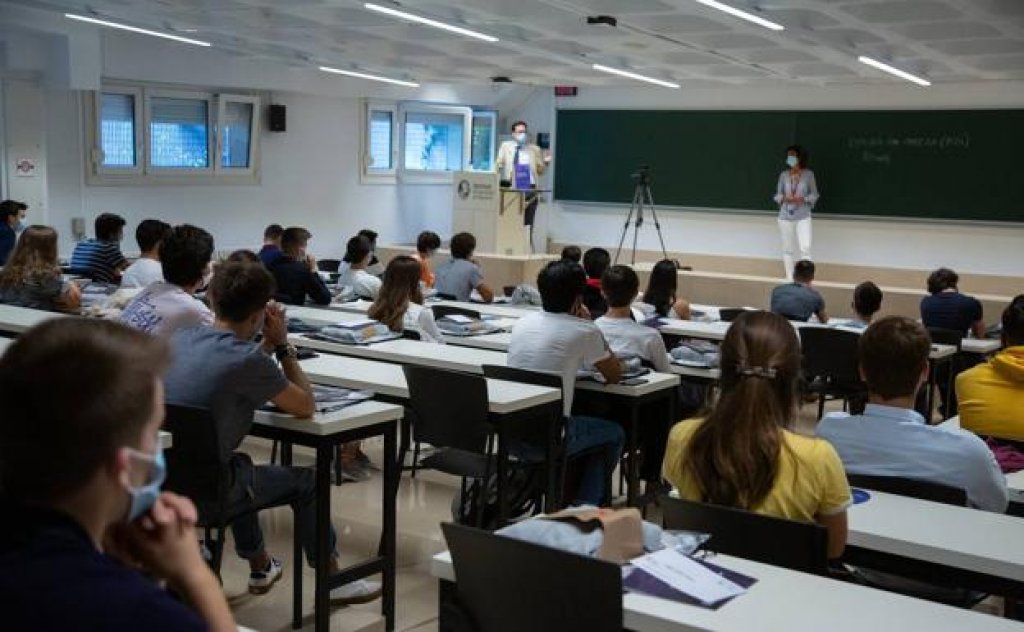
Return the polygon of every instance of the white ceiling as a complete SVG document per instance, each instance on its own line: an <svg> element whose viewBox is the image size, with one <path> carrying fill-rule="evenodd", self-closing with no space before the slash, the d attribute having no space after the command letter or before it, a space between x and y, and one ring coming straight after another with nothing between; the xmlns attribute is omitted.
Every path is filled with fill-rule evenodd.
<svg viewBox="0 0 1024 632"><path fill-rule="evenodd" d="M421 81L476 84L498 74L526 84L639 85L589 68L594 63L624 68L692 86L790 84L797 85L860 84L901 82L856 62L857 55L868 55L937 82L1024 80L1024 0L725 0L736 7L750 10L787 27L779 34L688 0L404 0L399 8L495 35L502 41L491 44L378 15L363 8L362 2L343 0L26 0L18 4L56 11L72 11L149 28L185 32L231 54L300 66L327 65L353 68ZM585 15L615 15L619 27L585 25Z"/></svg>

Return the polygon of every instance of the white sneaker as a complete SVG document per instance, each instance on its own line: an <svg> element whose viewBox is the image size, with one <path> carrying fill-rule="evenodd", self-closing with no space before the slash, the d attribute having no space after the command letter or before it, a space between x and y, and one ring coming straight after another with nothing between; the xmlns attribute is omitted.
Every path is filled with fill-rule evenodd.
<svg viewBox="0 0 1024 632"><path fill-rule="evenodd" d="M381 582L372 580L357 580L334 589L330 593L330 600L333 605L345 605L366 603L374 600L380 597L382 593L382 586Z"/></svg>
<svg viewBox="0 0 1024 632"><path fill-rule="evenodd" d="M256 595L261 595L267 593L276 582L282 577L283 571L283 563L272 557L267 569L260 571L251 571L248 583L248 588L250 593Z"/></svg>

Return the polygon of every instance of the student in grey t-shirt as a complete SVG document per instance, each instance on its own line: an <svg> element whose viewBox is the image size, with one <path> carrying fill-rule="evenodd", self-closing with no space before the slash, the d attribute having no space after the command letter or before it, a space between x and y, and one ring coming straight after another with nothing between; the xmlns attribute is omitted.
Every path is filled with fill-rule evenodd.
<svg viewBox="0 0 1024 632"><path fill-rule="evenodd" d="M287 343L287 329L283 309L270 301L274 290L273 276L260 264L252 262L231 262L219 265L210 287L216 318L212 327L198 326L179 329L169 338L174 362L164 377L167 403L209 409L220 433L220 457L231 466L233 486L228 494L229 511L244 514L231 524L237 554L250 562L249 591L254 594L265 594L282 575L284 565L267 552L257 513L243 513L247 508L272 506L297 493L302 499L294 508L303 527L300 536L308 562L315 567L316 538L315 479L310 468L254 465L248 456L235 451L249 431L255 410L269 401L284 412L303 418L315 414L315 402L309 382L297 361L295 349ZM353 603L371 600L381 591L379 583L359 580L334 589L330 598L336 603ZM336 552L329 560L318 560L329 565L331 574L339 571ZM262 330L262 346L250 341ZM331 550L335 550L336 536L331 529Z"/></svg>
<svg viewBox="0 0 1024 632"><path fill-rule="evenodd" d="M825 323L829 320L825 310L825 301L819 292L811 286L815 273L815 266L813 262L808 260L801 260L794 265L793 279L792 283L781 285L774 288L771 297L771 311L788 319L807 322L811 315L816 315L820 323Z"/></svg>
<svg viewBox="0 0 1024 632"><path fill-rule="evenodd" d="M471 260L476 244L475 238L472 234L464 232L453 236L450 244L451 256L450 260L438 266L435 272L435 289L438 293L453 296L460 301L469 301L472 290L476 289L485 303L493 302L493 291L483 281L483 275L478 265Z"/></svg>

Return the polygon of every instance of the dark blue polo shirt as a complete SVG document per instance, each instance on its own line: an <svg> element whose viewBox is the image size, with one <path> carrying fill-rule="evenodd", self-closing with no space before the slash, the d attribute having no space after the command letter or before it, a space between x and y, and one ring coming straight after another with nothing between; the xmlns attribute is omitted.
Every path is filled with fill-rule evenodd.
<svg viewBox="0 0 1024 632"><path fill-rule="evenodd" d="M13 228L4 221L0 221L0 266L5 264L16 243L16 234Z"/></svg>
<svg viewBox="0 0 1024 632"><path fill-rule="evenodd" d="M972 324L983 318L983 308L981 303L973 297L956 292L940 292L923 298L920 305L921 320L925 327L949 329L966 334Z"/></svg>
<svg viewBox="0 0 1024 632"><path fill-rule="evenodd" d="M284 303L292 305L304 305L307 297L314 303L321 305L328 305L332 299L330 291L316 272L311 271L308 265L289 256L283 254L267 267L276 280L276 298Z"/></svg>
<svg viewBox="0 0 1024 632"><path fill-rule="evenodd" d="M23 505L0 499L5 509L5 517L0 523L0 593L2 628L10 631L35 630L130 632L145 630L149 632L207 630L207 625L195 613L142 575L97 550L83 528L68 516L55 511Z"/></svg>

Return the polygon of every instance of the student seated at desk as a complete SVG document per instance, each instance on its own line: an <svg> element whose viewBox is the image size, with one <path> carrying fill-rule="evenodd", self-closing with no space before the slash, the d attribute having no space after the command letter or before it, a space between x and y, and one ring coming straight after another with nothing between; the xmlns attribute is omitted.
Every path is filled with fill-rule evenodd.
<svg viewBox="0 0 1024 632"><path fill-rule="evenodd" d="M961 426L981 435L1024 442L1024 294L1015 297L1002 314L1002 340L1003 350L988 361L961 373L956 380L956 388Z"/></svg>
<svg viewBox="0 0 1024 632"><path fill-rule="evenodd" d="M615 355L620 359L639 358L657 371L666 373L671 372L671 365L664 341L658 330L639 323L634 318L631 306L639 291L639 278L633 269L625 265L615 265L606 270L601 279L601 291L608 307L606 313L595 321Z"/></svg>
<svg viewBox="0 0 1024 632"><path fill-rule="evenodd" d="M650 274L648 284L644 293L643 300L638 306L649 317L655 316L679 320L689 320L691 315L689 303L685 299L677 297L678 271L675 261L664 259L655 264Z"/></svg>
<svg viewBox="0 0 1024 632"><path fill-rule="evenodd" d="M420 280L423 284L425 288L433 288L435 277L430 267L429 262L441 245L441 241L440 237L437 233L430 231L422 231L417 238L417 253L414 258L420 263L421 269L421 273Z"/></svg>
<svg viewBox="0 0 1024 632"><path fill-rule="evenodd" d="M611 264L611 257L608 251L602 248L590 248L583 254L583 267L587 277L587 284L584 290L583 303L590 315L590 319L596 319L604 315L608 308L605 298L602 294L602 276Z"/></svg>
<svg viewBox="0 0 1024 632"><path fill-rule="evenodd" d="M802 359L795 329L783 317L767 312L746 312L732 323L721 346L721 392L707 418L682 421L671 430L663 471L664 477L676 487L684 499L738 508L792 520L822 524L828 529L828 558L839 559L847 539L847 510L852 497L838 454L828 442L791 431L800 402L798 385Z"/></svg>
<svg viewBox="0 0 1024 632"><path fill-rule="evenodd" d="M437 293L454 297L458 301L469 301L471 293L475 288L485 303L491 303L495 295L488 285L484 283L484 277L478 264L472 258L476 245L476 239L471 233L463 232L453 236L450 243L451 258L437 267L435 271L435 288Z"/></svg>
<svg viewBox="0 0 1024 632"><path fill-rule="evenodd" d="M940 268L930 274L927 281L927 290L929 295L921 300L920 307L921 320L925 327L946 329L956 331L966 336L971 333L978 338L985 337L985 324L983 318L983 306L976 298L960 293L958 289L959 276L952 269Z"/></svg>
<svg viewBox="0 0 1024 632"><path fill-rule="evenodd" d="M370 249L370 256L365 269L367 273L379 278L383 275L385 269L384 265L378 258L375 253L378 236L378 232L368 229L362 229L356 235L365 237L369 243Z"/></svg>
<svg viewBox="0 0 1024 632"><path fill-rule="evenodd" d="M153 283L164 280L159 255L159 247L161 242L171 230L171 226L159 220L147 219L140 222L136 230L136 240L140 248L141 256L132 263L123 273L121 284L121 288L143 288Z"/></svg>
<svg viewBox="0 0 1024 632"><path fill-rule="evenodd" d="M120 243L122 239L125 220L117 214L101 213L94 221L95 238L79 242L74 249L70 262L70 267L96 281L119 284L122 272L129 264L120 250Z"/></svg>
<svg viewBox="0 0 1024 632"><path fill-rule="evenodd" d="M576 264L564 261L549 262L538 276L537 285L542 298L543 310L523 317L513 325L507 360L510 367L561 375L563 390L563 413L567 419L565 451L570 458L578 453L600 447L600 453L590 457L573 504L600 505L606 496L606 486L622 452L624 437L622 426L599 418L571 415L577 372L583 367L592 367L602 375L608 383L616 383L621 379L622 364L610 350L599 328L583 315L582 296L586 278L582 268ZM510 451L524 459L533 460L543 453L542 449L512 441Z"/></svg>
<svg viewBox="0 0 1024 632"><path fill-rule="evenodd" d="M345 259L348 263L337 282L338 287L351 287L358 298L372 301L376 299L382 285L381 279L371 274L366 270L372 255L371 242L364 236L358 235L353 237L347 242Z"/></svg>
<svg viewBox="0 0 1024 632"><path fill-rule="evenodd" d="M317 305L329 305L332 299L331 293L317 271L316 259L307 253L308 242L312 234L303 227L288 227L283 233L281 241L282 255L278 257L267 267L274 276L277 286L277 299L289 305L305 305L307 298Z"/></svg>
<svg viewBox="0 0 1024 632"><path fill-rule="evenodd" d="M189 499L159 490L164 478L164 460L157 435L165 414L161 376L169 360L166 343L112 322L78 318L50 320L21 335L0 359L0 399L5 405L0 431L0 478L5 519L0 522L0 591L3 595L3 627L10 630L121 631L236 630L219 582L204 562L195 534L196 510ZM164 581L183 598L184 603L170 596L157 582Z"/></svg>
<svg viewBox="0 0 1024 632"><path fill-rule="evenodd" d="M0 267L5 264L14 248L19 234L25 227L25 219L28 205L14 200L5 200L0 203Z"/></svg>
<svg viewBox="0 0 1024 632"><path fill-rule="evenodd" d="M281 225L275 223L267 226L264 232L263 240L263 244L257 255L261 263L269 268L277 259L283 255L281 245L284 229Z"/></svg>
<svg viewBox="0 0 1024 632"><path fill-rule="evenodd" d="M179 330L170 339L173 361L164 379L168 403L209 409L220 429L222 458L233 470L229 500L232 510L271 503L276 499L299 491L304 499L296 509L304 526L300 535L308 563L316 565L314 472L305 467L255 466L246 454L235 452L252 425L254 412L269 401L286 413L307 418L315 413L315 403L310 384L297 361L295 348L287 343L287 331L283 308L270 301L275 289L272 275L260 264L231 262L219 265L209 288L216 317L213 327L197 326ZM249 592L255 594L265 594L282 575L283 564L267 551L257 515L250 513L231 524L237 553L250 564ZM360 580L332 590L331 599L339 603L360 603L379 597L380 584ZM337 554L326 560L332 573L338 571ZM262 330L262 345L250 341ZM335 550L336 537L332 528L331 550Z"/></svg>
<svg viewBox="0 0 1024 632"><path fill-rule="evenodd" d="M444 344L443 336L436 323L431 309L423 306L423 298L420 286L420 263L413 257L400 255L390 261L385 271L383 283L377 298L368 310L367 316L388 326L391 331L398 333L408 330L418 333L422 341Z"/></svg>
<svg viewBox="0 0 1024 632"><path fill-rule="evenodd" d="M206 305L194 296L196 290L205 285L214 248L214 238L204 229L185 224L173 228L161 243L161 265L165 280L151 284L130 301L120 315L120 322L150 334L166 336L181 328L199 324L208 325L213 323L213 315Z"/></svg>
<svg viewBox="0 0 1024 632"><path fill-rule="evenodd" d="M866 329L859 342L860 372L868 387L869 401L862 416L841 412L828 413L819 424L816 434L831 443L839 454L846 471L852 474L895 476L943 484L966 491L969 505L989 511L1004 512L1008 501L1007 484L992 453L983 441L968 431L928 425L914 407L915 398L922 385L928 381L930 341L927 331L919 324L905 317L891 316L880 320Z"/></svg>
<svg viewBox="0 0 1024 632"><path fill-rule="evenodd" d="M77 312L81 304L81 292L75 282L63 280L57 254L57 232L49 226L32 225L23 231L14 250L0 273L0 303L17 306L52 311Z"/></svg>
<svg viewBox="0 0 1024 632"><path fill-rule="evenodd" d="M771 296L771 312L781 315L787 319L795 321L807 322L813 314L823 324L828 322L828 317L825 311L825 301L819 292L812 286L815 276L815 264L809 260L801 260L796 263L793 270L792 283L780 285L773 289Z"/></svg>
<svg viewBox="0 0 1024 632"><path fill-rule="evenodd" d="M880 309L883 298L882 292L878 286L870 281L865 281L856 286L854 290L852 308L857 316L844 326L859 329L865 329L870 325L874 316Z"/></svg>

